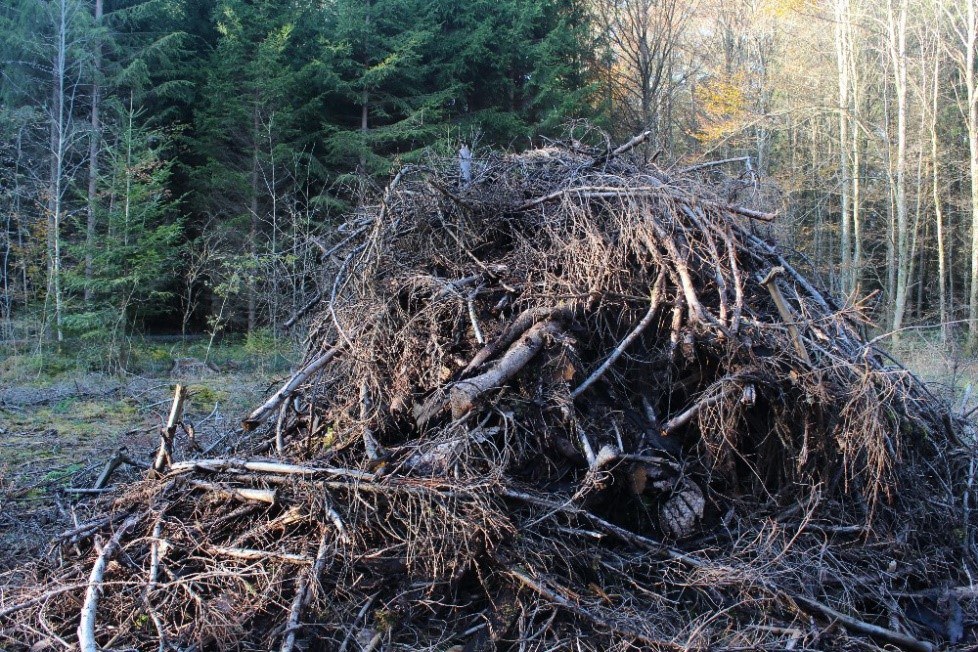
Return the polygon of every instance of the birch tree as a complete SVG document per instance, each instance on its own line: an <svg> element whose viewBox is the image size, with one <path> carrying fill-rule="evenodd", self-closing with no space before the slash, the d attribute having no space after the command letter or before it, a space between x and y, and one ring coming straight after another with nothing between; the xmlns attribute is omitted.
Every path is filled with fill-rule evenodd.
<svg viewBox="0 0 978 652"><path fill-rule="evenodd" d="M908 0L887 0L887 45L892 67L892 79L896 103L896 155L893 172L894 184L893 196L895 215L895 251L896 283L893 301L893 316L891 327L894 332L902 328L906 309L909 286L910 266L910 241L907 204L906 177L908 100L907 89L907 34Z"/></svg>
<svg viewBox="0 0 978 652"><path fill-rule="evenodd" d="M978 346L978 81L975 76L976 52L978 45L978 0L938 0L955 38L955 43L948 50L958 68L964 83L963 105L962 109L967 133L969 161L971 232L968 308L969 325L967 343L969 350L974 351Z"/></svg>

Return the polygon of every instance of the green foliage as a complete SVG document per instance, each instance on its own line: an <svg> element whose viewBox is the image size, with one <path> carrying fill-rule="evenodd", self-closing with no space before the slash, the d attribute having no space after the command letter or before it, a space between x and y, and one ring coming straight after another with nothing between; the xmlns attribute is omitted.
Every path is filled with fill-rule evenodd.
<svg viewBox="0 0 978 652"><path fill-rule="evenodd" d="M19 269L18 309L39 313L50 324L52 278L59 283L63 335L86 342L121 341L144 326L180 320L181 330L206 329L213 343L224 334L268 325L273 331L303 304L318 281L310 238L328 234L335 216L362 201L400 164L421 160L431 152L452 155L462 143L521 149L540 136L557 134L567 120L593 114L591 30L585 5L577 0L335 0L325 3L308 0L122 0L104 3L104 16L97 20L93 2L14 0L0 6L0 215L12 215L6 229L21 240L3 274ZM57 229L49 206L50 133L64 131ZM65 85L60 89L51 77L61 7L68 16ZM60 92L65 101L63 126L51 115L50 97ZM15 209L5 188L16 181L21 205ZM96 173L94 203L89 197L89 170ZM109 356L123 366L131 351ZM5 305L4 322L12 323L11 309ZM50 233L58 233L58 253Z"/></svg>
<svg viewBox="0 0 978 652"><path fill-rule="evenodd" d="M169 141L162 132L137 126L138 113L130 109L122 118L125 127L117 136L119 145L109 153L107 169L98 193L105 199L99 218L101 232L92 252L93 270L90 282L77 269L68 274L69 287L81 290L89 282L89 301L82 308L66 315L65 326L69 333L99 337L109 332L124 334L135 326L139 320L166 308L172 298L177 279L181 254L179 245L184 226L177 213L177 204L168 187L173 165L164 155Z"/></svg>

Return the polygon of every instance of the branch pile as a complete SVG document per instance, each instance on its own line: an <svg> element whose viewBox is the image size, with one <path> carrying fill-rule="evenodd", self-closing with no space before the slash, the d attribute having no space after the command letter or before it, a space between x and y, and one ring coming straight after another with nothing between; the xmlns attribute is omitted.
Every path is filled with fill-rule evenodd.
<svg viewBox="0 0 978 652"><path fill-rule="evenodd" d="M772 215L723 202L689 174L674 176L625 161L624 148L596 155L554 148L488 159L473 182L460 185L453 162L402 170L376 206L353 215L333 243L323 243L325 280L309 329L308 353L300 370L244 422L249 434L234 455L171 462L61 539L60 562L6 593L0 613L6 645L151 650L366 650L883 649L928 650L975 643L973 458L961 440L966 430L923 385L860 335L861 315L818 290L755 230Z"/></svg>

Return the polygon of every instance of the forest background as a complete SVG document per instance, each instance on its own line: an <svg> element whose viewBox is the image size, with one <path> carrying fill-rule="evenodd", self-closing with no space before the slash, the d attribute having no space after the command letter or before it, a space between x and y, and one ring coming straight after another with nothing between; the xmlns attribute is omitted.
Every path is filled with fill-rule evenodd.
<svg viewBox="0 0 978 652"><path fill-rule="evenodd" d="M602 148L604 133L618 143L646 130L652 133L638 154L671 171L698 166L736 200L780 211L769 234L807 259L810 274L872 317L877 333L925 332L947 350L973 354L978 343L978 0L267 0L3 0L0 16L0 337L8 353L73 351L99 369L126 368L136 339L149 335L203 334L209 345L228 332L273 345L287 334L289 320L317 296L318 264L342 214L371 199L399 167L469 147L476 163L490 151L519 150L557 138Z"/></svg>

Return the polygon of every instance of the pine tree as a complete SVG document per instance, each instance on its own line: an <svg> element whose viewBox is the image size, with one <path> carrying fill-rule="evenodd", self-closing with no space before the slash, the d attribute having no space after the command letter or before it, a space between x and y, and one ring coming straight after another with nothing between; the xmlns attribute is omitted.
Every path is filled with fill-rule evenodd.
<svg viewBox="0 0 978 652"><path fill-rule="evenodd" d="M172 143L164 132L139 126L145 116L131 105L111 121L120 127L111 136L116 146L105 152L105 174L100 176L96 192L101 199L97 218L102 227L97 248L90 252L93 260L90 283L90 297L84 308L66 316L65 327L76 334L98 337L128 335L141 319L167 310L177 286L183 225L178 213L178 205L169 188L174 162L166 153ZM70 288L85 285L89 280L83 269L67 275Z"/></svg>

